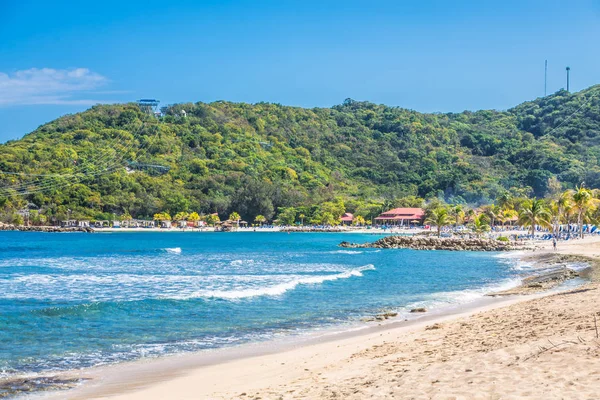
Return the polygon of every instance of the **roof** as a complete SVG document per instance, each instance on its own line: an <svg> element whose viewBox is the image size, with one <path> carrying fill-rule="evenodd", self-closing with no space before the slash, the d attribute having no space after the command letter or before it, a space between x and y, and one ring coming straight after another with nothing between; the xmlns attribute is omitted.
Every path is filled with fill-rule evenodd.
<svg viewBox="0 0 600 400"><path fill-rule="evenodd" d="M341 217L341 221L348 222L352 222L352 221L354 217L352 213L346 213Z"/></svg>
<svg viewBox="0 0 600 400"><path fill-rule="evenodd" d="M425 216L425 210L421 208L396 208L385 212L374 219L379 220L391 220L414 219L423 219Z"/></svg>

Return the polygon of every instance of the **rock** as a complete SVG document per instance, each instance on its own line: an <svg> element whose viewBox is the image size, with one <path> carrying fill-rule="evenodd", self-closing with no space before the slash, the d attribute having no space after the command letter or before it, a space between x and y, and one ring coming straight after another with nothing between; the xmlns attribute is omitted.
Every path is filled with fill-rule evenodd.
<svg viewBox="0 0 600 400"><path fill-rule="evenodd" d="M424 237L414 236L387 236L372 243L360 244L356 244L345 242L340 243L340 247L355 248L359 247L378 248L406 248L418 250L439 250L462 251L504 251L513 249L509 243L488 239L473 239L451 238Z"/></svg>
<svg viewBox="0 0 600 400"><path fill-rule="evenodd" d="M386 319L391 317L395 317L399 314L395 312L387 312L389 313L385 313L381 315L386 318Z"/></svg>
<svg viewBox="0 0 600 400"><path fill-rule="evenodd" d="M432 330L439 329L442 327L440 324L436 323L435 324L428 326L424 329L428 330Z"/></svg>
<svg viewBox="0 0 600 400"><path fill-rule="evenodd" d="M410 310L411 313L422 313L427 312L426 308L422 308L423 307L419 308L415 308Z"/></svg>

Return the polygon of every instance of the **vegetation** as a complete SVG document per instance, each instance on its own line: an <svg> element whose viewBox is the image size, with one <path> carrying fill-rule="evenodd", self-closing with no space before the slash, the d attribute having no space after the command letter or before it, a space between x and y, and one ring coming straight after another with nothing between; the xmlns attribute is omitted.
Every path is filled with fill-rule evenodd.
<svg viewBox="0 0 600 400"><path fill-rule="evenodd" d="M135 104L95 106L82 113L68 115L44 125L23 138L0 146L0 218L10 223L22 217L16 212L31 204L40 209L35 221L55 222L69 217L104 220L123 218L151 218L157 215L163 220L184 215L192 222L203 218L211 225L235 212L240 216L234 220L257 221L258 216L284 224L338 224L343 212L351 212L368 223L385 209L402 206L435 208L452 204L446 224L474 223L481 205L488 205L484 212L488 226L503 223L524 212L527 198L555 198L557 194L572 190L570 206L560 205L550 220L555 223L576 217L580 225L596 217L596 193L587 198L578 187L584 181L587 187L600 187L600 85L577 93L558 92L505 111L484 111L442 114L428 114L348 99L335 107L306 109L265 103L251 104L223 102L178 104L167 108L166 115L158 119L144 113Z"/></svg>
<svg viewBox="0 0 600 400"><path fill-rule="evenodd" d="M440 207L430 211L425 221L427 223L437 227L437 236L440 237L442 228L450 224L451 223L451 219L447 208Z"/></svg>
<svg viewBox="0 0 600 400"><path fill-rule="evenodd" d="M531 228L531 234L534 235L536 226L549 227L551 226L550 219L551 218L549 210L543 200L535 200L537 199L530 200L524 201L519 212L519 219L518 221L520 225Z"/></svg>

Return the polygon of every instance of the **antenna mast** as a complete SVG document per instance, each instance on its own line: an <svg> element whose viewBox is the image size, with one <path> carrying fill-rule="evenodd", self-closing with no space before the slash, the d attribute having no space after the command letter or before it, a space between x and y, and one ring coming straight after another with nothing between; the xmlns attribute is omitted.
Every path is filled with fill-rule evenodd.
<svg viewBox="0 0 600 400"><path fill-rule="evenodd" d="M544 83L544 97L548 96L547 95L547 70L548 62L549 61L545 60L545 66Z"/></svg>
<svg viewBox="0 0 600 400"><path fill-rule="evenodd" d="M568 66L566 67L567 79L567 84L566 88L567 92L569 92L570 84L570 67Z"/></svg>

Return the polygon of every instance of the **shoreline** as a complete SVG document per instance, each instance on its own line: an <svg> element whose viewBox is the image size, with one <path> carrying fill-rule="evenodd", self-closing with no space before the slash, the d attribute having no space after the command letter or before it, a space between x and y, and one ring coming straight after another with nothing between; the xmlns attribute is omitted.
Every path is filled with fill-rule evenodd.
<svg viewBox="0 0 600 400"><path fill-rule="evenodd" d="M211 382L210 376L217 371L224 374L229 367L244 374L252 363L256 366L282 358L297 357L306 353L323 355L329 345L336 344L337 348L349 345L360 347L364 345L371 345L384 335L400 335L422 329L431 324L435 325L460 318L467 318L475 314L501 308L554 294L556 290L546 288L545 290L525 295L514 294L510 296L483 296L473 301L457 305L448 305L405 320L404 316L380 322L331 327L319 332L311 331L301 334L282 338L244 344L237 346L180 354L168 355L156 358L136 360L112 365L95 367L82 370L61 373L62 376L90 379L90 381L76 388L66 391L56 391L39 393L45 399L55 399L64 398L73 399L102 398L109 396L116 399L124 398L160 398L159 392L166 387L174 391L174 381L185 380L180 383L187 387L190 383L186 379L200 380ZM193 393L200 398L213 398L214 392L229 390L236 385L233 381L243 381L243 377L229 377L225 387L195 387ZM518 259L528 258L531 252L515 251L506 254L512 254ZM172 398L187 398L184 389L180 395Z"/></svg>
<svg viewBox="0 0 600 400"><path fill-rule="evenodd" d="M553 294L550 290L545 292L501 297L484 296L468 303L453 305L431 310L424 314L417 314L413 319L405 319L398 317L378 322L329 327L321 331L313 330L296 335L242 344L238 346L219 348L188 353L172 354L154 358L148 358L60 373L61 377L90 380L87 383L66 391L53 391L37 393L41 398L49 400L67 399L76 400L103 398L107 397L111 399L148 398L146 391L151 390L159 385L171 385L177 379L186 379L190 373L209 374L207 375L225 373L232 367L246 369L249 363L262 365L264 361L270 362L281 357L294 360L305 352L322 354L330 344L359 347L363 344L372 345L385 335L406 333L414 330L487 311ZM194 395L198 398L210 398L215 388L195 388ZM230 381L221 388L232 388Z"/></svg>
<svg viewBox="0 0 600 400"><path fill-rule="evenodd" d="M63 378L92 378L90 381L69 390L38 392L34 396L45 399L66 399L111 398L115 399L204 398L247 398L241 394L257 390L262 394L264 389L279 386L286 387L287 383L300 379L314 369L328 370L331 366L348 359L353 354L386 345L389 339L400 340L405 336L415 336L415 341L437 326L472 318L476 315L483 314L536 300L554 296L558 293L552 289L526 295L514 295L503 297L485 297L469 303L436 309L408 321L397 318L388 320L380 324L370 323L352 330L336 327L322 332L244 344L239 346L146 359L55 374ZM600 244L598 238L588 238L584 241L571 243L558 253L544 250L536 252L509 252L521 260L530 261L534 258L545 264L548 260L544 257L574 257L585 262L598 261L582 253L580 247L600 253L600 246L594 247L587 243ZM291 371L284 371L280 371L285 366L293 366ZM293 394L282 398L297 398ZM310 368L299 368L307 364Z"/></svg>

